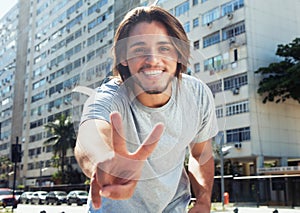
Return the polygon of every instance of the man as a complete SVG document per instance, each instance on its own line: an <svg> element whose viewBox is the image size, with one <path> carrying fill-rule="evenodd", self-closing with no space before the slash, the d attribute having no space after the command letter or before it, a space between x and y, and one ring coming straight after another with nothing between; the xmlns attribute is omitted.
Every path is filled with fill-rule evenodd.
<svg viewBox="0 0 300 213"><path fill-rule="evenodd" d="M214 171L214 161L212 156L211 139L217 132L217 126L213 99L209 89L203 82L185 74L189 57L189 50L188 39L180 22L165 10L155 6L137 8L128 13L120 24L114 39L114 68L115 78L101 86L85 103L81 124L79 129L75 155L83 171L91 180L89 212L127 212L131 213L142 212L186 212L187 206L190 200L190 182L197 202L189 212L210 212L211 199ZM188 175L184 167L184 162L187 151L190 153Z"/></svg>

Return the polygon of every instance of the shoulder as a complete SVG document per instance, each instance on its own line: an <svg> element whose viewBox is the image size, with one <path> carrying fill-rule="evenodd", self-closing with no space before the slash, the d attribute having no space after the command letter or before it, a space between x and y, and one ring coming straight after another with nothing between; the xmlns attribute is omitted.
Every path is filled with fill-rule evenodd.
<svg viewBox="0 0 300 213"><path fill-rule="evenodd" d="M120 88L122 83L121 83L119 79L113 78L112 79L102 84L100 87L96 88L96 92L99 93L114 93L118 91L119 91Z"/></svg>
<svg viewBox="0 0 300 213"><path fill-rule="evenodd" d="M196 95L196 94L201 95L199 94L206 95L210 95L211 93L211 92L207 85L201 80L200 79L193 76L188 75L183 73L182 78L181 86L183 90L187 90L191 92Z"/></svg>

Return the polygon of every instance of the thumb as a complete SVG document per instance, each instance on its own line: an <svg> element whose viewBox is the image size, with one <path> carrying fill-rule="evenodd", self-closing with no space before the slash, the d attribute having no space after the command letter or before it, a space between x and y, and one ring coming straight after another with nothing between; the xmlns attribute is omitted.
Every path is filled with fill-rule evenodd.
<svg viewBox="0 0 300 213"><path fill-rule="evenodd" d="M92 203L94 208L97 209L101 207L101 202L100 189L101 189L98 183L96 176L96 174L94 173L91 179L90 187Z"/></svg>

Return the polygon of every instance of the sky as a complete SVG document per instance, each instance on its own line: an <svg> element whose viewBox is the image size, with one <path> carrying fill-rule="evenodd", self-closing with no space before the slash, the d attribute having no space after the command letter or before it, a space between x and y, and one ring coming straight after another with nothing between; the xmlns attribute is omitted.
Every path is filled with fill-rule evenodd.
<svg viewBox="0 0 300 213"><path fill-rule="evenodd" d="M0 19L15 5L18 1L19 0L0 0Z"/></svg>

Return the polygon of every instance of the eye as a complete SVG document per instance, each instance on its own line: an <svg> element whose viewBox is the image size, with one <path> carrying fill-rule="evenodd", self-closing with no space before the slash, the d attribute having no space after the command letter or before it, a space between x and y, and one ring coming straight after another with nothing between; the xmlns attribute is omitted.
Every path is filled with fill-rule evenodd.
<svg viewBox="0 0 300 213"><path fill-rule="evenodd" d="M136 48L133 50L133 54L137 55L141 55L146 53L147 52L146 48L140 47L141 48Z"/></svg>
<svg viewBox="0 0 300 213"><path fill-rule="evenodd" d="M160 48L159 46L159 51L163 53L167 53L170 52L171 48L167 46L161 46Z"/></svg>

